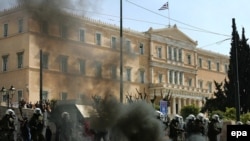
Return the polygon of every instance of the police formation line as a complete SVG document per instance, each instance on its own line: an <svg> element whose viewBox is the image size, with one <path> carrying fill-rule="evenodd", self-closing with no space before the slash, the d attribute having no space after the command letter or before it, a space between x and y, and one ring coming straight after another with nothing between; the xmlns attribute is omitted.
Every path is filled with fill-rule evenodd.
<svg viewBox="0 0 250 141"><path fill-rule="evenodd" d="M185 141L192 141L196 140L203 141L217 141L217 135L221 133L222 128L222 124L218 115L216 114L212 116L211 120L208 120L208 118L205 118L204 114L200 113L196 116L192 114L189 115L184 122L182 117L176 114L169 124L169 137L174 141L180 140ZM24 116L22 119L18 119L20 123L20 127L21 135L23 141L40 141L51 140L52 133L49 127L46 131L46 140L43 134L43 129L44 125L43 114L40 108L35 108L34 112L31 118L28 121L28 117ZM16 117L15 116L15 112L11 109L7 109L5 114L3 118L1 119L0 124L0 141L14 141L14 136L15 126L14 122ZM60 140L70 141L70 132L72 132L70 127L71 123L66 121L69 121L69 115L66 111L62 113L62 118L64 126L67 126L67 128L60 128L64 130L61 131L63 136ZM85 122L85 131L87 131L87 126Z"/></svg>
<svg viewBox="0 0 250 141"><path fill-rule="evenodd" d="M169 137L174 141L218 141L218 135L221 133L222 129L222 123L218 115L216 114L214 114L210 120L207 117L206 119L203 113L200 113L196 116L192 114L190 114L183 122L183 118L181 116L177 115L174 116L169 125Z"/></svg>
<svg viewBox="0 0 250 141"><path fill-rule="evenodd" d="M3 117L0 121L0 141L51 141L52 139L52 132L49 126L46 127L45 134L44 131L45 123L43 114L40 108L35 108L32 116L30 119L26 116L24 115L21 119L16 117L15 112L11 109L7 109L4 116ZM55 123L56 127L55 140L58 141L74 141L91 140L100 141L102 137L107 135L107 133L105 132L97 132L90 129L89 122L85 122L81 121L76 126L80 128L75 129L77 133L73 133L74 131L74 124L70 117L70 114L67 112L62 112L60 117ZM18 120L20 127L19 126L20 133L17 134L19 135L15 135L17 129L16 128L16 124Z"/></svg>
<svg viewBox="0 0 250 141"><path fill-rule="evenodd" d="M40 108L35 108L32 116L29 120L27 116L24 116L20 119L18 119L20 126L20 136L15 136L16 127L15 123L16 117L15 112L11 109L7 109L4 116L3 117L0 122L0 141L13 141L17 140L24 141L45 141L45 138L43 134L44 123L43 116L42 112ZM47 134L49 133L48 131Z"/></svg>

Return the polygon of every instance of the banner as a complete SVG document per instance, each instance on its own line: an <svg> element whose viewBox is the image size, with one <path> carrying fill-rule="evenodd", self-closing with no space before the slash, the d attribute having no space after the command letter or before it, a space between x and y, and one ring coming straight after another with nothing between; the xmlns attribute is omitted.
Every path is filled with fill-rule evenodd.
<svg viewBox="0 0 250 141"><path fill-rule="evenodd" d="M168 112L168 110L167 101L161 100L160 103L160 110L163 114L167 114Z"/></svg>

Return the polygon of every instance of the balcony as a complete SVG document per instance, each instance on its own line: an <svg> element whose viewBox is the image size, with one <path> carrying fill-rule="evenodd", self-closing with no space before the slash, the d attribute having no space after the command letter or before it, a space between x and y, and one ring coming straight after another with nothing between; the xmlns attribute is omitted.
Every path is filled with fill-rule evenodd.
<svg viewBox="0 0 250 141"><path fill-rule="evenodd" d="M200 93L207 94L211 94L208 89L204 89L193 87L186 86L182 85L171 84L163 83L157 83L153 84L150 84L149 88L151 89L164 88L176 90L181 90L194 93Z"/></svg>

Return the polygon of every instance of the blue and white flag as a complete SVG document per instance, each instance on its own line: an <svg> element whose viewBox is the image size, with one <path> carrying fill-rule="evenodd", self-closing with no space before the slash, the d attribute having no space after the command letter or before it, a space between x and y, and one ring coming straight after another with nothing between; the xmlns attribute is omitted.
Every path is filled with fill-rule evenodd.
<svg viewBox="0 0 250 141"><path fill-rule="evenodd" d="M158 10L163 10L168 9L168 2L167 2Z"/></svg>

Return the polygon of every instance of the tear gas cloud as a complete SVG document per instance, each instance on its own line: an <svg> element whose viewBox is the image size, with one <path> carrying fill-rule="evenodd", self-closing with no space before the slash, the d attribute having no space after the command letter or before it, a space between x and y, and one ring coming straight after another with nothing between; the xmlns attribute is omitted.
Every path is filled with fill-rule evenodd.
<svg viewBox="0 0 250 141"><path fill-rule="evenodd" d="M155 111L151 104L147 103L144 101L140 101L128 104L122 104L117 101L114 97L109 95L105 97L101 103L97 105L98 116L96 117L94 116L90 118L90 123L91 127L95 130L106 130L110 131L110 137L112 141L163 141L164 132L163 127L161 122L156 118Z"/></svg>

